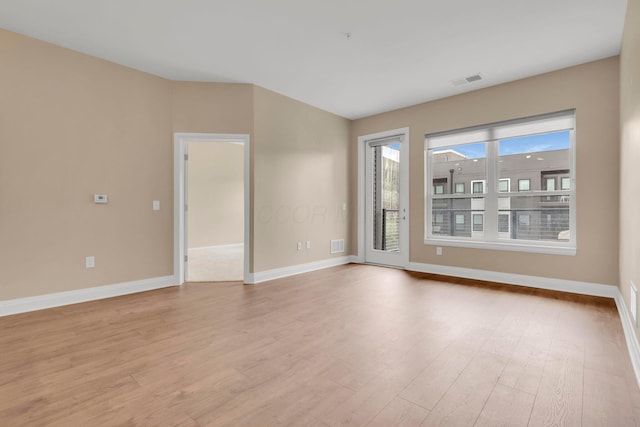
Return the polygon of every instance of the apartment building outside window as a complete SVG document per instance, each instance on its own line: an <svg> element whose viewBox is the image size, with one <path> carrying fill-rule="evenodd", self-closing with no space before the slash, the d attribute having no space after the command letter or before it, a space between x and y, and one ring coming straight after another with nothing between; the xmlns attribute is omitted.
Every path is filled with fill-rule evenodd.
<svg viewBox="0 0 640 427"><path fill-rule="evenodd" d="M425 140L426 159L425 179L433 191L425 197L425 243L430 244L474 247L571 255L575 253L575 147L575 110L561 112L426 135Z"/></svg>

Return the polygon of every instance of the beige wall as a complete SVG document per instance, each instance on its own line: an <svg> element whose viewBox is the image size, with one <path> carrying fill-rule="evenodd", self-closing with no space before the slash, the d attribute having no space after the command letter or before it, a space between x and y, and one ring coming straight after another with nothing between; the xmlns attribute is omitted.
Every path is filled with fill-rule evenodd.
<svg viewBox="0 0 640 427"><path fill-rule="evenodd" d="M619 168L619 66L617 57L351 122L345 119L253 85L180 82L170 81L6 31L0 31L0 242L0 300L30 296L169 275L173 274L173 166L172 132L238 133L251 135L251 230L250 271L260 271L328 259L330 239L346 238L347 248L356 248L356 136L401 127L411 127L411 261L614 284L618 282L618 176L608 172ZM566 109L577 108L578 252L576 257L552 256L453 248L445 248L445 256L436 257L434 248L423 245L423 137L425 133ZM622 66L623 87L631 88L631 75L637 75L637 29L637 0L630 4ZM636 86L623 103L624 158L636 159L637 108ZM622 278L636 277L637 240L622 239ZM621 221L632 231L637 205L627 204ZM109 205L94 205L93 193L108 193ZM635 180L624 179L623 194L636 194ZM96 255L96 269L84 269L84 256ZM296 241L312 241L312 249L296 251ZM630 161L623 161L623 173L634 176ZM162 201L159 213L151 210L152 199Z"/></svg>
<svg viewBox="0 0 640 427"><path fill-rule="evenodd" d="M253 85L245 84L205 83L195 82L172 82L173 132L214 133L243 134L251 134L253 127Z"/></svg>
<svg viewBox="0 0 640 427"><path fill-rule="evenodd" d="M0 300L16 298L171 275L173 258L171 84L166 80L0 29ZM107 205L93 204L93 193L105 193L110 197ZM84 269L85 256L96 256L96 268ZM161 200L162 210L152 211L152 200Z"/></svg>
<svg viewBox="0 0 640 427"><path fill-rule="evenodd" d="M188 168L188 244L190 248L244 243L244 145L220 142L188 142L189 157Z"/></svg>
<svg viewBox="0 0 640 427"><path fill-rule="evenodd" d="M342 210L342 204L348 202L349 194L348 178L349 158L349 121L345 119L256 86L254 92L254 205L254 271L260 271L331 258L329 247L331 239L348 238L347 212ZM296 241L311 241L311 249L296 250Z"/></svg>
<svg viewBox="0 0 640 427"><path fill-rule="evenodd" d="M354 121L351 132L351 187L356 188L356 141L358 136L403 127L410 127L410 260L417 262L615 285L618 281L618 191L619 181L617 173L619 162L619 88L619 68L618 57L599 61L410 107ZM424 134L562 110L576 108L577 256L565 256L445 247L443 256L436 256L435 246L424 245ZM351 241L357 238L356 217L351 218Z"/></svg>
<svg viewBox="0 0 640 427"><path fill-rule="evenodd" d="M640 287L640 214L640 156L640 0L628 0L627 11L620 61L620 86L621 106L620 110L621 126L621 143L620 172L621 176L620 201L620 288L628 305L630 281L634 281L636 288Z"/></svg>
<svg viewBox="0 0 640 427"><path fill-rule="evenodd" d="M249 174L252 194L254 181L259 183L260 193L251 212L250 233L261 245L250 249L250 272L329 258L329 239L348 237L342 204L348 201L347 169L349 121L249 84L173 82L10 32L0 30L0 252L0 301L169 275L173 274L173 132L230 133L251 135L251 162L257 165ZM273 207L291 207L289 216L266 217L264 212ZM94 205L92 194L105 192L110 197L108 205ZM296 240L311 240L313 248L299 252L295 250ZM96 268L84 269L84 257L96 256ZM158 212L151 210L152 200L160 200L162 209ZM254 227L253 212L263 215ZM254 270L254 252L260 261ZM259 129L259 136L254 136L254 126Z"/></svg>

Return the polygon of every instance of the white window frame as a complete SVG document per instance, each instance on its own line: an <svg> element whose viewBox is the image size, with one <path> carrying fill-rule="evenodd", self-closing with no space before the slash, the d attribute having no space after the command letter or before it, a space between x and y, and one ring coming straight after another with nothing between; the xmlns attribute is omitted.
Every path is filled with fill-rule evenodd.
<svg viewBox="0 0 640 427"><path fill-rule="evenodd" d="M486 181L483 185L485 205L484 216L484 235L481 239L458 236L449 236L437 235L432 232L432 209L433 195L425 195L425 230L424 243L428 245L438 245L565 255L576 255L576 185L575 176L576 172L575 159L575 109L554 113L448 131L425 135L425 185L430 185L433 179L431 175L433 156L431 150L459 145L485 142L487 144ZM553 191L531 190L524 192L500 192L498 184L499 173L498 168L498 145L500 140L543 133L557 132L569 130L569 167L570 189ZM566 241L513 240L501 237L504 233L498 233L498 199L502 197L537 197L557 194L569 198L569 217L570 239ZM440 197L444 199L474 198L472 180L470 194L447 194ZM509 223L509 229L517 225Z"/></svg>
<svg viewBox="0 0 640 427"><path fill-rule="evenodd" d="M471 188L470 189L472 194L486 194L486 180L472 180L470 184ZM482 186L482 191L479 193L475 192L474 189L476 183L480 183Z"/></svg>
<svg viewBox="0 0 640 427"><path fill-rule="evenodd" d="M510 183L511 179L509 178L502 178L504 179L499 179L499 183L504 182L508 183L507 184L507 190L505 191L501 191L499 185L498 186L498 191L499 193L504 192L510 192L511 188L510 187Z"/></svg>
<svg viewBox="0 0 640 427"><path fill-rule="evenodd" d="M519 178L518 181L518 191L521 192L526 192L531 191L531 179L529 178ZM521 184L526 182L527 184L526 189L522 189L522 185Z"/></svg>

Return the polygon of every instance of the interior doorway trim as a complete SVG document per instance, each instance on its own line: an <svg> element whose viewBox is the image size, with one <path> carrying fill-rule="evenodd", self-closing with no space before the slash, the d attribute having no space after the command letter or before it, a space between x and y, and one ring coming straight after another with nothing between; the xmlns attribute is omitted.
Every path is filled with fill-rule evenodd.
<svg viewBox="0 0 640 427"><path fill-rule="evenodd" d="M251 283L251 275L249 271L251 241L250 230L250 136L246 134L222 134L200 133L174 133L174 270L174 276L177 284L182 285L185 280L185 256L187 252L185 245L185 224L186 220L185 209L185 158L187 142L229 142L244 145L244 258L243 279L244 283Z"/></svg>
<svg viewBox="0 0 640 427"><path fill-rule="evenodd" d="M358 234L357 245L357 263L363 263L367 262L365 255L365 222L366 184L365 180L366 166L366 160L365 151L367 142L372 140L388 138L394 136L402 136L405 146L403 150L404 156L401 160L405 166L401 168L400 176L401 184L406 189L407 199L409 198L409 159L410 143L409 127L405 127L371 134L359 136L357 147L358 151L357 198L358 202L357 207L358 224L357 229ZM407 268L410 261L409 246L409 238L410 234L409 227L409 200L405 200L404 204L407 210L406 215L406 230L405 237L401 242L401 249L406 255L406 264L403 268Z"/></svg>

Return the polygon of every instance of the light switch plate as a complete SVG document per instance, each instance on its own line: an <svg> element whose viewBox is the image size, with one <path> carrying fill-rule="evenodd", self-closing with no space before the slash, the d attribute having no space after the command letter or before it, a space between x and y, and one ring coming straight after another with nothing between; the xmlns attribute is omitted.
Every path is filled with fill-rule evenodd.
<svg viewBox="0 0 640 427"><path fill-rule="evenodd" d="M160 209L160 201L158 200L153 200L153 210L155 211L159 211Z"/></svg>
<svg viewBox="0 0 640 427"><path fill-rule="evenodd" d="M94 194L94 203L99 204L104 204L108 203L108 196L105 194Z"/></svg>
<svg viewBox="0 0 640 427"><path fill-rule="evenodd" d="M85 259L85 268L89 269L90 268L94 268L95 266L95 257L93 256L87 256Z"/></svg>

